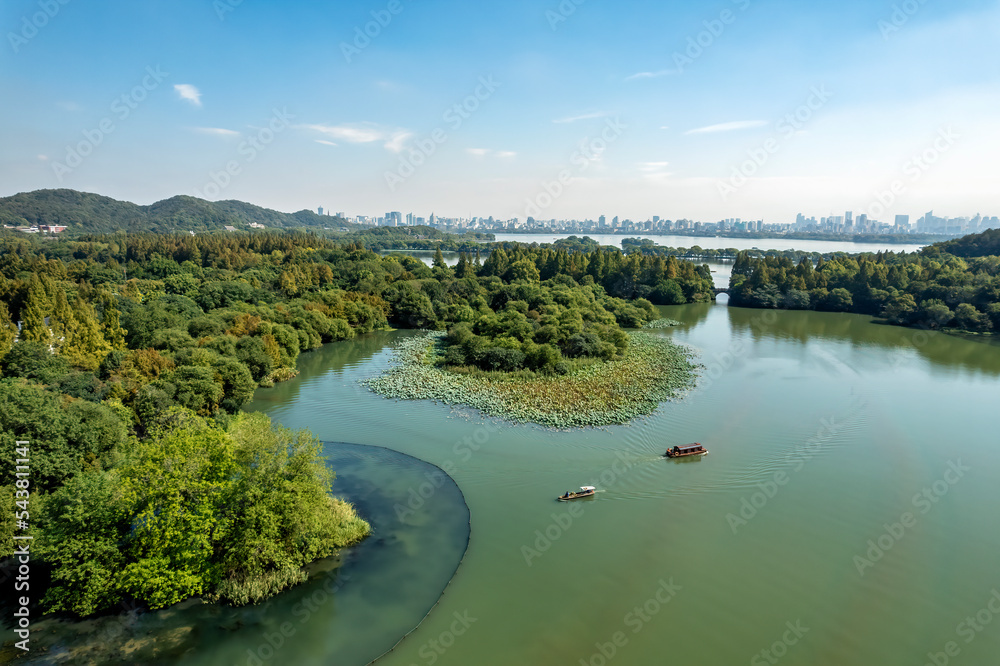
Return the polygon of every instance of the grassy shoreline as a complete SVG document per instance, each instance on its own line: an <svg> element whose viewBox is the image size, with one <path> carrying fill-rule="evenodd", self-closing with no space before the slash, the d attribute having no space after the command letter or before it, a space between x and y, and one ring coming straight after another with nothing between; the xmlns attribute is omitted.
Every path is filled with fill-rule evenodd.
<svg viewBox="0 0 1000 666"><path fill-rule="evenodd" d="M388 398L433 400L452 405L466 405L492 416L515 422L533 423L554 428L573 428L624 424L653 412L662 402L675 398L694 385L697 365L693 361L694 352L665 338L640 332L629 333L629 347L623 357L611 361L596 363L564 376L526 376L501 373L462 374L439 368L441 333L433 333L406 339L395 348L392 367L377 377L361 381L369 389Z"/></svg>

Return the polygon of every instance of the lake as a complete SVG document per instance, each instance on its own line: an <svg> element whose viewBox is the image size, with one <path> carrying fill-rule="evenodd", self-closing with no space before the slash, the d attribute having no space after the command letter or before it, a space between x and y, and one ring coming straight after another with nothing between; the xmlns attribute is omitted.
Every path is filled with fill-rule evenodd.
<svg viewBox="0 0 1000 666"><path fill-rule="evenodd" d="M684 325L661 333L699 350L705 368L698 389L630 426L560 432L488 419L473 411L426 402L384 400L356 383L385 369L392 342L413 332L378 333L301 356L299 378L259 392L253 406L290 427L310 427L320 438L388 447L450 470L471 511L471 541L463 563L434 611L420 627L377 663L388 666L493 664L690 665L751 663L900 665L930 663L928 654L958 653L952 664L993 664L1000 649L1000 572L996 565L1000 544L1000 458L994 410L1000 397L1000 346L990 342L879 325L864 316L810 312L769 312L702 304L661 308ZM393 598L378 593L349 654L384 641L384 624L398 619ZM359 664L317 638L297 649L305 663ZM684 462L661 458L666 447L698 441L710 450L708 457ZM558 494L586 483L599 486L597 497L570 504L554 501Z"/></svg>

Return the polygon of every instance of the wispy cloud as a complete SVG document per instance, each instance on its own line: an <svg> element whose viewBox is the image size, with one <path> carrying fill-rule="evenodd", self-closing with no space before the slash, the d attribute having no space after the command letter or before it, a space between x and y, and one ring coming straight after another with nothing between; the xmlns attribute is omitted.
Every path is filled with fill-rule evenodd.
<svg viewBox="0 0 1000 666"><path fill-rule="evenodd" d="M626 81L657 78L678 73L677 70L667 69L668 70L648 71L638 72L625 78Z"/></svg>
<svg viewBox="0 0 1000 666"><path fill-rule="evenodd" d="M372 123L361 123L357 124L328 125L324 124L308 124L301 127L321 134L329 138L349 143L360 144L382 142L384 147L391 152L398 152L402 151L407 140L412 137L412 133L405 129L381 127Z"/></svg>
<svg viewBox="0 0 1000 666"><path fill-rule="evenodd" d="M606 112L594 112L585 114L556 119L552 122L559 124L576 122L582 120L594 119L604 117L608 115Z"/></svg>
<svg viewBox="0 0 1000 666"><path fill-rule="evenodd" d="M707 126L690 130L684 133L688 135L727 132L762 127L768 125L767 121L761 120L748 120L746 121L737 121Z"/></svg>
<svg viewBox="0 0 1000 666"><path fill-rule="evenodd" d="M174 87L181 99L186 100L197 106L202 106L201 99L201 93L196 87L190 84L175 84Z"/></svg>
<svg viewBox="0 0 1000 666"><path fill-rule="evenodd" d="M668 168L670 163L666 161L650 161L638 163L638 170L642 173L642 177L646 180L658 181L667 179L674 175Z"/></svg>
<svg viewBox="0 0 1000 666"><path fill-rule="evenodd" d="M66 111L73 112L79 111L81 108L81 106L75 102L69 101L57 102L57 105L60 108Z"/></svg>
<svg viewBox="0 0 1000 666"><path fill-rule="evenodd" d="M655 161L653 162L645 162L639 163L640 170L648 172L659 171L667 167L670 163L666 161Z"/></svg>
<svg viewBox="0 0 1000 666"><path fill-rule="evenodd" d="M336 143L331 141L320 139L316 139L315 142L320 144L337 147L339 144Z"/></svg>
<svg viewBox="0 0 1000 666"><path fill-rule="evenodd" d="M499 151L483 148L467 148L466 152L474 157L481 158L492 155L497 158L504 159L511 159L518 154L514 151Z"/></svg>
<svg viewBox="0 0 1000 666"><path fill-rule="evenodd" d="M407 141L414 135L410 132L405 130L395 130L385 143L383 147L392 152L399 153L404 149L406 141Z"/></svg>
<svg viewBox="0 0 1000 666"><path fill-rule="evenodd" d="M239 136L240 132L228 129L207 127L195 127L195 131L206 134L224 137L230 137Z"/></svg>

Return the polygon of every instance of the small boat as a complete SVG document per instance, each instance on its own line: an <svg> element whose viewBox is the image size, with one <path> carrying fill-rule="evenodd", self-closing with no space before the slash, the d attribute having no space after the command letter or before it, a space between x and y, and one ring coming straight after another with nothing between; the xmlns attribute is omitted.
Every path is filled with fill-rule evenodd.
<svg viewBox="0 0 1000 666"><path fill-rule="evenodd" d="M694 456L703 456L708 454L707 450L699 443L695 443L683 446L675 446L671 449L667 450L664 456L670 458L680 458Z"/></svg>
<svg viewBox="0 0 1000 666"><path fill-rule="evenodd" d="M581 486L580 491L575 492L567 491L564 495L557 497L557 500L562 501L566 501L595 495L596 491L596 487L592 486Z"/></svg>

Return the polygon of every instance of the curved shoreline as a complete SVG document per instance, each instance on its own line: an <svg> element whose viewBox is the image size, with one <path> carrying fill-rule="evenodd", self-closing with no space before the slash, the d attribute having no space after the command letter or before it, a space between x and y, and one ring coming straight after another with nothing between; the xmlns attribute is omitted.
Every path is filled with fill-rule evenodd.
<svg viewBox="0 0 1000 666"><path fill-rule="evenodd" d="M432 332L406 339L394 346L389 368L377 376L359 381L370 390L386 398L408 400L426 400L476 409L484 415L515 423L531 423L550 428L563 429L624 425L653 413L663 403L677 398L695 386L699 367L694 360L697 351L651 332L633 330L629 334L630 344L623 357L597 363L567 375L524 377L506 373L460 374L437 366L439 351L434 345L443 333Z"/></svg>
<svg viewBox="0 0 1000 666"><path fill-rule="evenodd" d="M320 441L324 444L349 444L357 446L384 449L398 455L408 457L428 465L436 469L453 484L461 497L469 516L468 523L468 530L464 550L451 575L435 601L415 625L398 639L393 645L365 664L365 666L370 666L396 650L409 636L418 630L440 603L445 594L457 575L466 557L471 542L472 528L471 509L467 502L463 491L456 480L439 466L427 460L397 450L387 446L342 442Z"/></svg>

